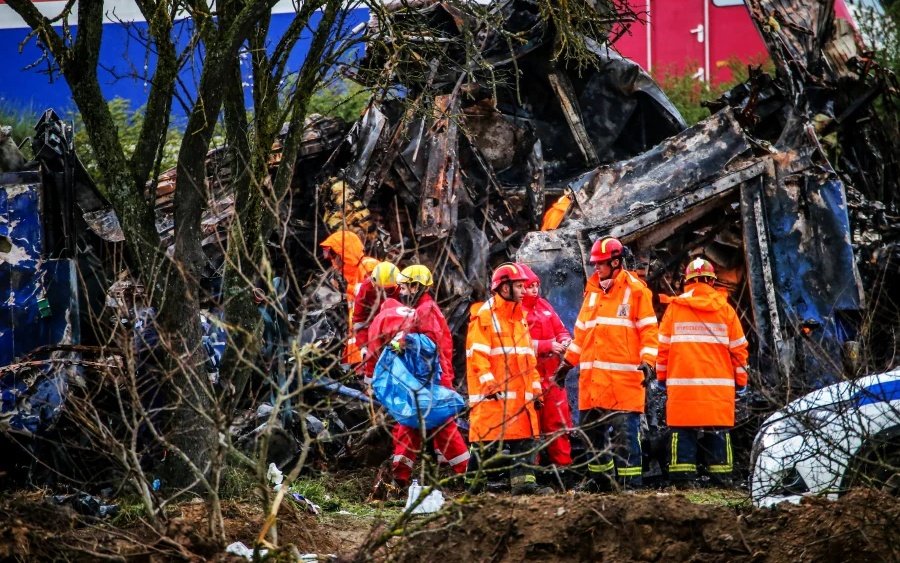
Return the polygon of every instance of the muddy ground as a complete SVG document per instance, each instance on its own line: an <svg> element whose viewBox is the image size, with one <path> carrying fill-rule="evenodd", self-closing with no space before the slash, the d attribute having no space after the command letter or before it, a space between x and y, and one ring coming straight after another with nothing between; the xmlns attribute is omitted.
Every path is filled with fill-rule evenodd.
<svg viewBox="0 0 900 563"><path fill-rule="evenodd" d="M358 556L383 561L430 561L453 562L542 560L547 561L900 561L900 501L877 492L859 490L835 502L812 499L799 506L785 506L772 510L698 504L677 493L648 493L637 495L561 495L523 498L489 495L459 499L431 520L419 517L408 524L404 535L379 546L372 542L386 529L383 517L328 513L313 517L291 505L281 512L279 520L280 544L293 544L299 553L335 554L344 561ZM81 520L71 509L46 503L40 493L6 495L0 502L0 558L26 560L96 560L102 557L129 561L230 560L202 536L205 513L202 502L180 505L164 539L134 518L126 525L113 526L106 522ZM224 506L228 537L250 544L259 532L263 514L257 502L228 500Z"/></svg>
<svg viewBox="0 0 900 563"><path fill-rule="evenodd" d="M678 494L659 494L604 496L582 495L536 498L482 497L470 503L456 505L416 534L382 552L391 561L423 561L439 553L442 563L485 561L744 561L900 561L900 501L872 491L856 491L836 502L815 499L798 506L786 506L773 510L740 509L697 504Z"/></svg>

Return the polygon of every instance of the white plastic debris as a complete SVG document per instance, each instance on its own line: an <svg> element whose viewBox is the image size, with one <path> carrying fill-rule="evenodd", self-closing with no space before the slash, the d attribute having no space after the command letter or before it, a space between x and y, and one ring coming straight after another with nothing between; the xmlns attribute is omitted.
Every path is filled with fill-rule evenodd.
<svg viewBox="0 0 900 563"><path fill-rule="evenodd" d="M243 542L234 542L226 547L226 552L232 554L242 557L249 560L253 559L254 550L245 545ZM260 557L265 557L268 552L268 549L260 549L259 552Z"/></svg>
<svg viewBox="0 0 900 563"><path fill-rule="evenodd" d="M273 489L277 492L281 489L281 486L284 479L283 473L281 471L276 465L275 463L270 463L266 476L270 483L274 485Z"/></svg>
<svg viewBox="0 0 900 563"><path fill-rule="evenodd" d="M438 512L444 503L444 498L441 490L433 489L427 497L412 510L412 514L425 514ZM414 478L409 488L408 498L405 509L408 510L418 499L422 491L425 487L420 486Z"/></svg>

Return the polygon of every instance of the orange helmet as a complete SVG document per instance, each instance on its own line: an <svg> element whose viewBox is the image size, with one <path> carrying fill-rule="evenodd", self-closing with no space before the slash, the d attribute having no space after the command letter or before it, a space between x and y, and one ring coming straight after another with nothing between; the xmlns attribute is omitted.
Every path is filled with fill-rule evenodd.
<svg viewBox="0 0 900 563"><path fill-rule="evenodd" d="M590 264L606 262L616 258L620 258L623 254L624 247L618 239L611 237L603 237L593 244L590 255Z"/></svg>
<svg viewBox="0 0 900 563"><path fill-rule="evenodd" d="M685 283L696 278L705 277L713 279L717 279L713 265L707 260L698 257L692 260L687 266L685 270Z"/></svg>
<svg viewBox="0 0 900 563"><path fill-rule="evenodd" d="M503 264L496 268L492 275L491 284L491 292L496 291L503 283L520 281L524 282L529 281L523 269L517 264L508 262Z"/></svg>

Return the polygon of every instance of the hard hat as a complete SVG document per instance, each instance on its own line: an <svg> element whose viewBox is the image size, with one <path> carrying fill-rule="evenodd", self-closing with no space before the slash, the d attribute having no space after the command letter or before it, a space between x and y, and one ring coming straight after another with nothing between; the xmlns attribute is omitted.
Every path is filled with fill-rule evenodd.
<svg viewBox="0 0 900 563"><path fill-rule="evenodd" d="M398 283L406 284L407 283L418 283L426 287L429 287L433 285L433 277L431 272L425 265L417 264L404 268L400 273L397 279Z"/></svg>
<svg viewBox="0 0 900 563"><path fill-rule="evenodd" d="M691 261L687 266L685 270L685 280L686 282L699 277L708 277L713 279L717 279L713 265L707 260L698 257Z"/></svg>
<svg viewBox="0 0 900 563"><path fill-rule="evenodd" d="M496 291L503 283L510 282L516 282L520 281L525 282L528 280L524 271L518 264L512 263L503 263L493 272L491 280L491 292Z"/></svg>
<svg viewBox="0 0 900 563"><path fill-rule="evenodd" d="M606 262L619 257L623 256L623 245L618 239L610 237L603 237L594 243L591 249L590 260L591 264Z"/></svg>
<svg viewBox="0 0 900 563"><path fill-rule="evenodd" d="M524 263L517 263L516 265L522 270L526 278L525 282L526 286L530 286L534 283L540 284L540 279L528 265Z"/></svg>
<svg viewBox="0 0 900 563"><path fill-rule="evenodd" d="M374 285L385 288L395 287L400 273L398 269L392 262L383 261L376 264L371 273L371 278Z"/></svg>
<svg viewBox="0 0 900 563"><path fill-rule="evenodd" d="M370 275L374 269L381 261L376 258L368 256L364 256L361 262L363 268L367 275Z"/></svg>

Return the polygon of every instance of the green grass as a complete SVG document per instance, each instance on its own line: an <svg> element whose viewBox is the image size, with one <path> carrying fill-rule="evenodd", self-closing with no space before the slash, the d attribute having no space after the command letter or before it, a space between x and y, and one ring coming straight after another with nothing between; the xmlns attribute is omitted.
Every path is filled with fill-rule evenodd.
<svg viewBox="0 0 900 563"><path fill-rule="evenodd" d="M239 500L251 496L253 490L256 485L256 480L253 473L244 468L228 465L223 469L220 491L220 497L223 499L235 499Z"/></svg>
<svg viewBox="0 0 900 563"><path fill-rule="evenodd" d="M341 478L328 474L324 474L315 478L300 478L290 486L290 491L298 493L319 506L324 513L338 513L343 511L359 517L372 517L389 518L398 517L403 511L406 502L400 500L388 501L367 501L367 492L361 483L367 481L359 478Z"/></svg>
<svg viewBox="0 0 900 563"><path fill-rule="evenodd" d="M124 528L137 522L146 515L145 507L141 498L136 495L129 495L117 498L114 502L119 505L119 512L109 520L109 524L118 528Z"/></svg>
<svg viewBox="0 0 900 563"><path fill-rule="evenodd" d="M15 105L7 100L0 99L0 126L5 126L7 125L12 127L12 138L18 146L28 137L34 136L34 128L41 114L41 112L30 106L26 107L22 107ZM33 158L30 142L23 144L21 149L26 159Z"/></svg>
<svg viewBox="0 0 900 563"><path fill-rule="evenodd" d="M677 491L693 503L700 504L733 508L747 508L751 506L750 498L747 492L742 490L710 488L711 489L699 489L695 490Z"/></svg>

